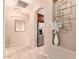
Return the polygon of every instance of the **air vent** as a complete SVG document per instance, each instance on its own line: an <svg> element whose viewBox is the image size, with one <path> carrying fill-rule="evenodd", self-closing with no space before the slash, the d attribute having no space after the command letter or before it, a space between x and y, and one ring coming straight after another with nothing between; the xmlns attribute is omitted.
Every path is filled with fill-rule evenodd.
<svg viewBox="0 0 79 59"><path fill-rule="evenodd" d="M19 0L17 4L18 7L25 8L28 4L26 2Z"/></svg>

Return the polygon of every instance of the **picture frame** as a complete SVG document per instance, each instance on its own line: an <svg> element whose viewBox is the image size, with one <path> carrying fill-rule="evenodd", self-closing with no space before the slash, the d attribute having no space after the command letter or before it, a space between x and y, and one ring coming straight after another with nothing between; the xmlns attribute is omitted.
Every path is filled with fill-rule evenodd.
<svg viewBox="0 0 79 59"><path fill-rule="evenodd" d="M71 31L72 29L72 23L66 23L62 26L64 26L63 29L65 31Z"/></svg>
<svg viewBox="0 0 79 59"><path fill-rule="evenodd" d="M25 20L15 20L15 32L25 32Z"/></svg>

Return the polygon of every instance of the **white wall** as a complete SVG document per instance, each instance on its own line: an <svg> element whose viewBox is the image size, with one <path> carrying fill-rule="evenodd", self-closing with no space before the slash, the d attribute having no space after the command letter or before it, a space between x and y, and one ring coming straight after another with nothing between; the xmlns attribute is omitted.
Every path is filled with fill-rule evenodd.
<svg viewBox="0 0 79 59"><path fill-rule="evenodd" d="M61 31L60 34L60 46L67 49L74 51L76 51L76 10L75 6L73 7L72 8L72 13L69 15L67 15L73 19L71 19L72 25L72 30L67 32ZM62 0L65 1L72 1L72 5L75 5L75 0ZM58 13L57 8L57 2L55 6L56 8L55 16L58 16L57 11ZM66 13L70 12L68 11L64 12ZM59 1L60 1L61 0L59 0ZM70 4L69 3L69 5L70 5ZM64 20L64 19L63 18L63 20Z"/></svg>

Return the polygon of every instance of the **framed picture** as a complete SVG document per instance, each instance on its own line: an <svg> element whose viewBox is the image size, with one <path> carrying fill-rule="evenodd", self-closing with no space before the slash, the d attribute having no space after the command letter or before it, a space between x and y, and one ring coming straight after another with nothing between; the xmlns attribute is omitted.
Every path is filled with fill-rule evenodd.
<svg viewBox="0 0 79 59"><path fill-rule="evenodd" d="M25 30L25 21L23 20L15 20L15 31L18 32L24 32Z"/></svg>
<svg viewBox="0 0 79 59"><path fill-rule="evenodd" d="M72 29L72 23L66 23L62 26L64 26L63 29L65 31L71 31Z"/></svg>

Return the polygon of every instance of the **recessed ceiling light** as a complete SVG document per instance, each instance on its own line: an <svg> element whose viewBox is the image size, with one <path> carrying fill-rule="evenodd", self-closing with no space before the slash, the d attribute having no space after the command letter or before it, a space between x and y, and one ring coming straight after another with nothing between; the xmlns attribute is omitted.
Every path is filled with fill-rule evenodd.
<svg viewBox="0 0 79 59"><path fill-rule="evenodd" d="M20 8L16 7L15 6L15 11L18 12L20 12Z"/></svg>

